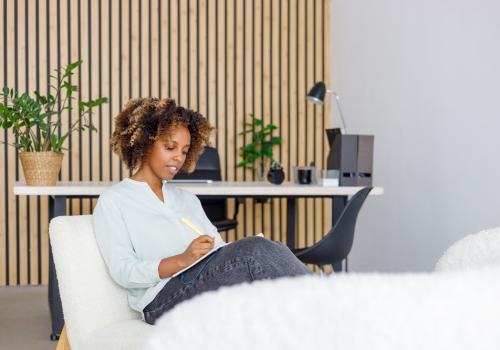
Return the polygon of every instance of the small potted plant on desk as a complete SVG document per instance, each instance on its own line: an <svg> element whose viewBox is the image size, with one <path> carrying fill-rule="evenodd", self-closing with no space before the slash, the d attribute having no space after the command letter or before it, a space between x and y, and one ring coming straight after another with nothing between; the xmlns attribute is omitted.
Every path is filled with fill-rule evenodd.
<svg viewBox="0 0 500 350"><path fill-rule="evenodd" d="M50 80L56 83L51 84L46 96L34 91L35 98L25 93L20 93L5 86L0 94L1 101L6 103L0 103L0 125L5 129L12 129L16 141L12 144L6 140L2 142L18 149L27 185L52 186L56 184L58 175L62 164L63 154L62 150L69 150L62 145L72 131L89 129L93 131L97 131L89 118L93 108L108 102L104 96L88 102L82 101L78 102L79 117L70 125L65 133L59 136L56 132L58 127L61 126L60 115L64 110L72 111L70 101L74 99L73 93L77 91L77 86L70 84L70 78L83 61L79 60L56 71L58 75L50 75Z"/></svg>
<svg viewBox="0 0 500 350"><path fill-rule="evenodd" d="M282 168L277 161L273 160L273 147L281 144L281 138L271 134L278 127L272 123L264 125L262 119L255 118L254 114L250 114L252 119L250 123L245 123L245 129L238 134L245 136L250 133L252 137L251 142L240 148L240 155L242 159L237 166L251 169L257 173L257 177L259 181L263 181L266 162L270 162L271 166L267 176L268 180L272 183L277 184L281 184L284 179L284 173Z"/></svg>

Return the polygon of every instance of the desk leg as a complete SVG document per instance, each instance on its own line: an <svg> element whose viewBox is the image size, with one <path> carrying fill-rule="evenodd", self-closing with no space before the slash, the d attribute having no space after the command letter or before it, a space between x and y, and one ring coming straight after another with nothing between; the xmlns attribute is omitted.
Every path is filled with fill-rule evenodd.
<svg viewBox="0 0 500 350"><path fill-rule="evenodd" d="M347 201L347 196L334 196L332 199L332 228L338 220L346 205ZM342 270L342 262L339 262L332 265L334 272L341 272ZM347 258L345 262L346 266L346 271L347 269Z"/></svg>
<svg viewBox="0 0 500 350"><path fill-rule="evenodd" d="M63 312L60 297L57 279L57 276L53 259L51 247L49 243L49 271L48 294L49 307L51 316L51 320L52 332L50 336L51 340L57 340L61 334L64 323ZM58 216L66 215L66 196L49 196L49 221Z"/></svg>
<svg viewBox="0 0 500 350"><path fill-rule="evenodd" d="M296 208L296 199L293 197L288 197L287 200L287 246L291 249L295 248L296 234L296 224L295 226L296 220L296 214L295 216Z"/></svg>

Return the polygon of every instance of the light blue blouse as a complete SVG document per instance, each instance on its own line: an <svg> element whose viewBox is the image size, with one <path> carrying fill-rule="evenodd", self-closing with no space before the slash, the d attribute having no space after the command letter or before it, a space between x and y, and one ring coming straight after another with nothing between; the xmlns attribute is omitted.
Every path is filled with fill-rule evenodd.
<svg viewBox="0 0 500 350"><path fill-rule="evenodd" d="M215 247L221 246L224 242L214 226L207 217L198 198L190 192L173 186L164 179L163 188L164 203L160 200L147 183L126 178L102 193L93 212L93 226L98 246L112 278L128 291L128 299L130 307L140 312L153 300L170 278L160 279L158 269L160 261L164 258L182 253L198 234L181 222L181 218L186 218L206 234L215 237Z"/></svg>

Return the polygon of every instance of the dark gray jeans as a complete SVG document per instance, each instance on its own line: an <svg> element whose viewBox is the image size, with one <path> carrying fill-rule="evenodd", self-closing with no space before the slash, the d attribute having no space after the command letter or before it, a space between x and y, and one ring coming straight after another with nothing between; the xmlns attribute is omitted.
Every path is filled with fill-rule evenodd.
<svg viewBox="0 0 500 350"><path fill-rule="evenodd" d="M206 291L215 290L223 286L228 286L240 283L263 279L272 279L287 276L296 276L312 273L284 244L259 237L246 237L222 248L203 261L189 269L184 274L171 279L158 294L153 301L143 309L146 323L153 324L163 314L179 303ZM201 272L199 272L204 262L206 264Z"/></svg>

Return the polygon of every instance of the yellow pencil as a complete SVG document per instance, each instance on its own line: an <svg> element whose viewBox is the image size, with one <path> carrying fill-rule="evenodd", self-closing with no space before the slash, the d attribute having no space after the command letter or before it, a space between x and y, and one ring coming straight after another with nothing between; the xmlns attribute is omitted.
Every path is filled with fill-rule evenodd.
<svg viewBox="0 0 500 350"><path fill-rule="evenodd" d="M197 227L191 222L189 220L185 218L181 218L181 221L189 227L195 232L199 234L200 235L204 235L204 233Z"/></svg>

